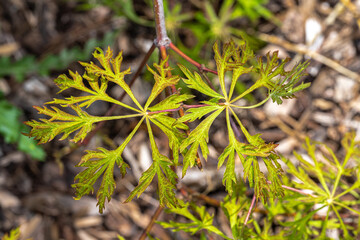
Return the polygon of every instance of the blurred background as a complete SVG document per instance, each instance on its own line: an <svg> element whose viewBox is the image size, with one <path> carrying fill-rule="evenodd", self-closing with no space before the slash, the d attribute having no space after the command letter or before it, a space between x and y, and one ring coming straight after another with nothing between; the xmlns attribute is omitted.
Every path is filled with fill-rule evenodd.
<svg viewBox="0 0 360 240"><path fill-rule="evenodd" d="M120 144L134 123L122 121L108 123L95 136L87 146L76 147L65 141L55 141L41 146L22 134L30 130L22 122L39 117L32 105L42 105L55 97L68 96L79 93L75 91L68 91L60 94L52 79L69 70L83 72L78 61L90 61L95 47L105 48L109 46L117 52L122 50L124 58L123 69L130 67L134 73L155 39L152 4L149 0L0 0L0 237L19 225L23 239L32 238L37 240L76 239L115 239L118 233L128 239L136 239L146 226L158 204L155 187L145 192L139 200L123 205L129 193L136 185L142 171L146 170L152 158L145 131L138 133L124 153L124 158L132 168L123 180L117 172L117 190L104 215L98 214L95 196L84 197L80 202L73 199L74 192L71 187L74 177L79 171L75 166L79 161L85 149L94 149L100 146L111 148ZM215 41L226 41L232 38L237 44L245 40L259 56L278 49L281 58L291 57L290 66L310 58L309 74L303 81L312 83L311 87L298 95L296 100L285 101L281 107L271 102L260 108L241 112L241 118L252 134L261 132L266 141L279 143L278 152L289 157L293 150L298 150L306 136L327 143L339 156L343 153L340 144L341 139L346 132L353 130L360 134L360 99L359 95L360 45L360 1L312 0L191 0L167 0L165 4L166 23L169 36L175 45L193 59L215 70L212 48ZM224 123L215 123L211 131L209 160L204 165L204 171L193 168L182 182L198 191L219 199L225 195L221 181L222 173L216 170L217 158L226 146L226 133ZM152 79L150 74L144 72L135 83L133 92L145 101L151 90ZM254 82L255 76L245 76L236 86L237 93L241 93ZM105 103L95 103L88 111L95 115L103 115L110 106ZM152 233L160 239L172 239L170 232L155 224ZM260 92L246 96L246 101L253 103L263 99L265 92ZM174 67L177 62L191 66L169 49L171 63ZM160 131L155 133L160 146L167 147L167 139ZM114 96L120 96L122 92L117 86L111 85L109 91ZM148 65L158 61L158 52L154 51ZM181 236L177 239L189 239L187 235Z"/></svg>

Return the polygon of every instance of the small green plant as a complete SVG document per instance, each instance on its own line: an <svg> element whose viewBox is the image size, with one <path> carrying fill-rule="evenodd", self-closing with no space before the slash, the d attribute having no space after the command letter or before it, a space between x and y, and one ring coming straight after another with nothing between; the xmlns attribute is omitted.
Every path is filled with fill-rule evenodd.
<svg viewBox="0 0 360 240"><path fill-rule="evenodd" d="M45 151L41 147L36 144L36 141L21 134L21 132L27 132L29 131L28 127L21 122L20 118L22 114L21 110L16 107L4 99L0 99L0 133L4 138L5 142L9 144L16 144L18 149L19 150L27 154L33 158L40 161L44 160L46 156Z"/></svg>
<svg viewBox="0 0 360 240"><path fill-rule="evenodd" d="M251 238L260 239L327 239L327 232L341 228L343 239L354 239L353 236L358 236L360 232L358 221L360 217L360 212L358 208L360 201L359 195L360 179L356 170L357 166L348 166L348 160L353 159L358 159L360 155L360 142L355 140L355 133L347 133L342 141L344 157L341 161L330 148L324 144L307 139L303 147L306 153L301 154L293 152L300 164L297 168L289 159L282 158L288 167L287 171L292 177L296 177L299 181L284 179L287 184L284 188L289 190L282 199L269 198L269 203L265 207L265 218L261 220L251 220L253 229L243 224L246 220L246 213L250 206L246 193L246 187L242 182L234 189L234 193L220 202L221 209L227 218L232 231L232 237L226 236L218 229L213 227L212 222L214 216L210 216L204 206L187 205L182 208L168 210L169 213L187 218L191 222L159 222L164 228L170 228L174 231L184 231L193 234L201 230L205 230L220 236L225 239L247 239ZM356 181L348 182L347 177L353 177ZM197 213L200 218L195 217L193 213ZM343 222L345 217L349 223ZM295 189L306 189L306 191Z"/></svg>
<svg viewBox="0 0 360 240"><path fill-rule="evenodd" d="M2 240L18 240L20 237L20 229L18 228L11 230L9 234L5 234L2 238Z"/></svg>
<svg viewBox="0 0 360 240"><path fill-rule="evenodd" d="M47 118L25 122L32 128L29 134L41 143L45 143L60 135L60 140L69 139L75 143L88 142L94 132L104 121L132 119L136 123L122 143L114 149L99 148L95 150L87 150L77 166L84 168L75 178L74 186L77 199L96 191L99 209L102 214L106 202L110 201L115 189L114 171L120 171L122 176L126 176L129 165L122 157L123 151L137 132L146 129L152 153L153 162L140 178L138 184L125 201L128 202L141 195L156 178L160 212L165 206L171 212L189 219L188 223L174 222L159 222L163 226L178 231L182 230L192 234L208 232L218 235L225 239L246 239L251 238L266 239L273 235L277 239L321 237L326 238L326 229L339 225L347 238L356 234L359 228L349 227L342 220L338 209L347 209L357 214L356 203L340 200L343 195L351 195L358 199L358 182L348 185L341 181L343 176L354 172L345 167L350 158L358 156L358 144L354 139L354 135L348 135L343 142L344 147L348 152L343 163L339 162L332 151L327 148L330 157L324 155L325 159L335 170L325 172L315 153L315 146L307 140L306 149L314 165L309 164L298 154L294 154L303 165L298 168L274 152L277 144L264 142L260 134L250 133L238 115L239 111L258 107L270 100L280 105L284 99L295 98L295 93L309 87L310 83L300 83L308 63L300 63L289 70L284 69L290 59L280 60L277 52L269 53L264 57L256 57L245 40L237 44L232 40L222 45L217 42L212 46L216 70L209 69L198 63L179 50L166 35L163 1L154 0L154 4L157 38L144 59L144 64L157 46L161 57L159 62L147 67L154 80L151 92L145 103L141 103L131 89L132 84L141 70L142 65L129 83L125 78L131 73L130 69L122 69L123 53L114 54L110 47L105 51L97 47L93 55L97 62L79 62L85 69L83 74L70 71L68 75L62 73L54 82L60 88L60 92L73 88L84 93L79 96L72 96L62 99L55 98L42 107L34 107ZM177 168L181 170L181 177L185 176L189 168L196 166L201 167L200 157L206 160L209 154L208 146L210 129L215 121L222 121L227 131L227 145L218 159L218 169L225 164L225 170L222 181L228 195L219 205L227 218L233 235L229 237L213 224L214 216L208 213L205 206L200 206L177 197L178 183L181 179L176 173ZM96 101L105 101L121 108L123 115L112 115L112 109L104 116L92 116L85 110ZM181 64L170 66L167 48L171 49L198 68L199 72L193 71ZM262 224L249 217L258 199L264 203L269 214ZM158 128L167 136L169 153L165 154L160 151L153 133L153 128ZM278 224L288 229L277 233L271 232L272 223L276 220L276 216L289 213L294 215L293 221L288 221ZM239 100L259 89L266 91L266 97L255 104L245 105ZM257 76L252 86L237 93L235 89L240 77L246 74ZM278 161L284 161L289 167L288 173L300 179L302 183L294 186L302 189L311 189L313 193L307 193L294 187ZM324 222L320 224L311 220L318 210L327 206L329 210ZM109 85L115 84L122 88L125 94L116 98L108 94ZM245 193L245 181L255 191L251 202ZM244 169L242 174L235 172L235 160L238 156ZM215 87L208 79L208 73L217 74ZM260 171L259 161L265 163L267 174ZM196 92L203 97L200 102L192 93ZM125 95L130 99L131 103L122 100ZM323 188L311 179L316 177ZM174 74L176 68L180 69L181 75ZM100 186L96 189L95 184L99 180ZM183 89L176 89L181 82ZM285 194L287 190L291 190L291 194ZM338 218L333 218L332 211ZM344 190L337 194L339 188ZM292 207L298 211L288 210ZM315 204L324 205L318 208Z"/></svg>

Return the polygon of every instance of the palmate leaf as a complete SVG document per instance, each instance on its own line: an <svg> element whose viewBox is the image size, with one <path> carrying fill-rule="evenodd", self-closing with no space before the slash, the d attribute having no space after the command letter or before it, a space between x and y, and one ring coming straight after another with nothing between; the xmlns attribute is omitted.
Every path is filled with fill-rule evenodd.
<svg viewBox="0 0 360 240"><path fill-rule="evenodd" d="M89 151L82 157L81 162L76 166L82 167L86 167L86 169L79 173L75 178L76 183L72 185L76 191L76 198L74 199L79 199L83 196L92 193L94 190L93 186L98 179L103 175L100 187L97 191L97 197L99 209L100 213L102 213L105 207L106 198L109 202L116 186L113 174L115 164L120 168L120 172L123 177L126 173L126 168L129 168L128 164L125 163L121 155L125 148L139 128L144 119L143 117L136 126L121 145L115 150L110 151L103 148L99 148L95 151Z"/></svg>
<svg viewBox="0 0 360 240"><path fill-rule="evenodd" d="M207 144L208 140L208 135L210 127L217 116L226 108L221 106L217 105L219 106L214 106L214 110L218 109L201 122L190 134L183 142L180 147L180 152L182 152L190 145L192 145L184 157L183 161L183 165L182 176L184 177L188 168L189 167L193 167L195 164L196 155L199 147L200 146L203 156L206 160L209 152Z"/></svg>
<svg viewBox="0 0 360 240"><path fill-rule="evenodd" d="M229 138L229 144L220 156L218 160L218 169L222 166L227 158L226 168L223 179L223 183L230 196L231 194L232 196L233 190L237 183L237 178L235 171L235 152L239 156L244 168L244 180L249 180L250 187L254 187L256 196L261 197L264 201L267 196L282 196L284 193L279 176L281 175L282 171L281 167L277 161L276 155L272 153L276 145L272 144L266 144L261 138L259 141L259 135L252 136L246 131L245 137L250 140L248 144L239 142L236 138L230 123L229 113L229 109L226 109L227 115L226 115ZM264 174L260 171L257 157L262 157L268 169L270 179L272 184L269 184Z"/></svg>
<svg viewBox="0 0 360 240"><path fill-rule="evenodd" d="M231 238L227 237L226 235L213 225L214 216L209 214L206 210L204 205L200 207L193 204L192 203L191 208L196 212L196 216L189 211L189 202L184 207L180 208L170 209L169 212L177 214L182 216L190 220L192 222L188 223L176 222L172 221L168 222L158 222L162 227L167 228L172 228L172 231L178 232L179 231L184 231L189 233L193 235L198 232L202 230L206 230L210 232L214 233L220 236L224 239L230 240Z"/></svg>
<svg viewBox="0 0 360 240"><path fill-rule="evenodd" d="M166 66L168 60L168 56L165 60L161 60L160 64L158 64L154 63L154 66L157 71L157 72L152 69L148 66L147 67L150 72L154 75L155 82L150 95L146 103L144 108L147 109L157 96L167 87L169 87L177 84L180 78L178 75L171 76L173 75L168 76L168 72L172 70L172 68L168 66Z"/></svg>
<svg viewBox="0 0 360 240"><path fill-rule="evenodd" d="M142 110L142 107L136 98L128 85L124 79L125 75L130 74L130 68L124 71L121 71L121 64L123 59L121 51L114 59L113 56L113 52L109 46L105 54L102 49L96 47L96 51L92 55L98 60L101 66L97 66L96 64L92 62L88 63L84 62L80 62L81 65L84 66L89 77L94 75L115 83L121 87L129 96L137 106L138 108Z"/></svg>
<svg viewBox="0 0 360 240"><path fill-rule="evenodd" d="M170 208L174 208L182 206L182 202L177 199L175 195L176 183L177 175L171 168L174 164L169 158L161 154L158 149L156 145L154 137L152 131L149 119L147 117L146 122L147 126L151 145L153 162L151 166L143 173L139 180L138 184L125 201L126 202L130 202L135 196L139 197L146 189L150 184L155 176L156 174L158 177L158 190L160 205L166 207Z"/></svg>

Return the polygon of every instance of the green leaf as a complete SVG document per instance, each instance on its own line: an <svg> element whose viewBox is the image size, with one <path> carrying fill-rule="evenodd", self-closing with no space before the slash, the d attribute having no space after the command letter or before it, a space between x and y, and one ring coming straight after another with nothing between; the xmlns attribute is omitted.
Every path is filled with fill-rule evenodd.
<svg viewBox="0 0 360 240"><path fill-rule="evenodd" d="M284 66L291 60L289 59L281 60L279 65L278 51L274 51L271 57L269 52L266 56L266 64L263 63L263 59L260 57L258 61L260 74L261 78L259 79L257 83L268 88L270 90L270 94L273 101L281 104L283 99L293 98L295 93L306 88L310 86L310 83L305 84L303 83L295 88L295 85L300 81L301 77L306 75L305 70L309 64L309 62L305 62L297 65L289 71L285 71Z"/></svg>
<svg viewBox="0 0 360 240"><path fill-rule="evenodd" d="M186 114L178 119L179 122L185 122L189 121L191 122L201 118L205 115L218 109L222 107L219 105L210 105L212 106L207 106L195 108L191 108L186 111Z"/></svg>
<svg viewBox="0 0 360 240"><path fill-rule="evenodd" d="M99 211L102 214L105 207L106 198L109 202L116 186L113 173L115 164L120 168L120 172L123 177L126 173L126 168L129 168L128 164L125 163L121 155L124 150L126 146L132 138L140 126L144 119L143 117L136 126L121 145L115 150L107 150L103 148L99 148L95 151L86 151L86 154L82 157L81 162L76 166L82 167L86 167L86 169L79 173L75 178L76 183L71 186L76 189L76 198L74 199L79 199L83 196L92 193L94 190L93 186L98 179L103 175L100 187L97 191L97 196Z"/></svg>
<svg viewBox="0 0 360 240"><path fill-rule="evenodd" d="M13 105L7 101L5 100L1 100L0 103L0 133L4 138L6 143L14 143L18 140L20 132L20 121L21 111Z"/></svg>
<svg viewBox="0 0 360 240"><path fill-rule="evenodd" d="M303 183L295 183L295 186L300 189L308 189L314 191L317 195L327 196L327 194L322 188L317 185L317 183L312 180L308 172L304 171L304 169L303 168L299 168L297 169L293 163L289 160L284 158L282 158L283 161L287 166L289 168L287 172L288 172L300 180ZM305 161L302 157L295 152L294 151L294 155L298 158L297 159L301 161Z"/></svg>
<svg viewBox="0 0 360 240"><path fill-rule="evenodd" d="M136 188L131 192L129 197L127 198L125 202L131 201L135 196L139 197L146 189L150 184L157 173L158 179L158 189L160 205L166 207L170 208L174 208L182 206L182 202L177 199L175 195L177 174L170 168L175 164L168 158L160 153L156 145L155 141L150 124L149 119L146 119L147 126L151 145L153 162L151 166L143 173Z"/></svg>
<svg viewBox="0 0 360 240"><path fill-rule="evenodd" d="M144 172L143 172L141 177L140 177L138 185L135 188L130 194L129 197L123 202L125 203L129 202L136 196L139 198L142 193L146 190L152 181L156 174L157 170L154 161L151 166Z"/></svg>
<svg viewBox="0 0 360 240"><path fill-rule="evenodd" d="M229 222L233 237L233 239L251 239L251 230L247 228L244 224L246 215L241 213L244 212L250 207L250 202L249 202L245 192L247 191L245 184L241 183L236 185L233 189L234 191L232 195L227 195L221 203L221 208L227 218Z"/></svg>
<svg viewBox="0 0 360 240"><path fill-rule="evenodd" d="M277 161L277 156L272 153L276 145L274 144L267 144L257 135L251 136L246 129L241 128L241 130L245 131L245 135L249 141L249 144L239 142L235 137L234 132L230 123L229 108L227 108L226 113L227 125L229 137L229 144L220 156L218 160L218 167L219 169L228 158L223 179L223 183L230 196L237 182L235 171L235 152L237 153L244 167L244 180L249 180L250 187L254 187L255 193L257 197L261 197L265 201L266 196L284 196L284 191L279 176L281 176L282 170L280 165ZM268 169L270 179L272 184L269 184L266 179L264 174L259 169L257 157L262 157ZM240 120L235 115L235 118L242 127Z"/></svg>
<svg viewBox="0 0 360 240"><path fill-rule="evenodd" d="M15 62L12 61L11 57L7 56L3 57L4 56L0 57L0 77L8 75L13 76L17 82L23 82L27 74L35 72L38 67L38 65L36 61L35 56L29 55L27 55Z"/></svg>
<svg viewBox="0 0 360 240"><path fill-rule="evenodd" d="M44 107L43 108L35 106L34 108L38 110L39 114L43 114L52 118L48 119L40 119L40 121L32 120L24 123L28 125L32 128L28 136L33 137L41 143L45 143L54 139L54 137L60 134L63 134L60 140L63 140L67 138L74 132L78 131L72 139L73 142L83 141L88 133L93 129L93 124L97 122L109 120L114 120L123 118L127 118L140 116L143 114L138 114L119 116L99 117L90 115L84 111L78 106L70 105L77 115L73 115L65 112L55 107L51 106L51 109Z"/></svg>
<svg viewBox="0 0 360 240"><path fill-rule="evenodd" d="M101 67L97 66L95 63L91 62L90 63L80 62L81 65L84 66L87 73L90 76L94 75L106 79L107 81L111 81L115 83L121 87L129 96L137 106L138 108L142 110L142 107L135 97L130 88L124 79L125 75L130 74L130 68L124 71L121 71L121 64L123 59L122 52L119 52L117 56L113 59L113 52L109 46L105 54L102 49L96 47L96 51L93 54L94 58L95 58L100 62Z"/></svg>
<svg viewBox="0 0 360 240"><path fill-rule="evenodd" d="M220 94L211 89L208 84L205 83L202 79L200 75L196 72L195 71L193 75L184 65L178 64L178 65L181 70L185 75L187 78L188 79L183 78L183 80L188 86L188 87L196 90L206 95L214 98L223 99L224 97Z"/></svg>
<svg viewBox="0 0 360 240"><path fill-rule="evenodd" d="M168 76L168 73L171 72L172 68L168 66L165 65L167 65L168 57L166 59L162 60L161 59L160 65L155 63L154 62L154 66L157 71L157 72L152 69L148 66L147 67L150 72L154 75L155 82L150 95L146 103L144 108L147 109L150 105L161 92L167 87L169 87L177 84L180 78L180 77L176 75L172 76L172 75Z"/></svg>
<svg viewBox="0 0 360 240"><path fill-rule="evenodd" d="M63 134L60 140L67 138L72 133L78 130L81 130L73 137L73 141L76 142L85 138L87 133L91 131L94 123L99 120L95 117L91 116L85 112L81 110L81 108L77 106L70 106L77 114L78 116L67 113L55 107L51 107L51 109L45 107L43 108L35 106L34 108L38 110L39 114L47 115L51 117L49 120L45 119L40 119L40 122L33 120L24 123L32 127L29 136L33 137L41 143L45 143L52 140L56 135Z"/></svg>
<svg viewBox="0 0 360 240"><path fill-rule="evenodd" d="M176 119L163 115L162 115L157 114L157 115L152 117L151 120L154 124L160 128L167 136L169 140L169 147L172 149L173 153L172 155L174 159L174 163L176 167L178 165L179 153L179 149L182 142L186 137L186 133L178 131L181 129L187 130L188 129L187 125L184 124L176 121Z"/></svg>
<svg viewBox="0 0 360 240"><path fill-rule="evenodd" d="M288 231L289 234L287 235L288 239L299 239L297 240L305 239L309 239L311 235L310 234L309 229L310 225L309 223L314 215L318 212L321 208L318 209L314 210L309 213L304 215L305 214L299 213L297 217L296 215L296 220L292 222L285 222L283 223L279 222L282 226L290 227L290 231ZM311 205L309 208L304 211L307 212L306 210L310 210L308 209L312 207Z"/></svg>
<svg viewBox="0 0 360 240"><path fill-rule="evenodd" d="M220 236L224 239L230 240L231 238L227 237L226 235L213 225L214 216L209 214L206 210L204 206L200 207L195 205L191 205L191 208L196 212L196 216L200 216L198 218L189 211L189 205L188 203L182 208L170 209L169 212L177 214L182 216L192 221L189 223L176 222L172 221L168 222L156 222L165 228L174 228L171 230L176 232L180 231L184 231L189 233L193 235L202 230L206 230L210 232L214 233Z"/></svg>
<svg viewBox="0 0 360 240"><path fill-rule="evenodd" d="M16 228L11 230L9 234L5 234L2 238L2 240L16 240L20 239L20 227L18 227Z"/></svg>
<svg viewBox="0 0 360 240"><path fill-rule="evenodd" d="M254 53L248 46L245 41L242 45L238 46L232 41L224 44L222 50L222 54L220 51L217 43L215 43L213 49L214 49L215 57L219 79L220 85L222 89L224 96L227 96L225 86L225 73L228 71L233 71L232 76L231 84L228 96L229 99L231 99L236 83L241 75L248 73L253 70L252 66L248 67L245 66L248 60L254 58Z"/></svg>
<svg viewBox="0 0 360 240"><path fill-rule="evenodd" d="M37 145L35 140L21 134L27 132L28 128L24 124L20 122L20 118L22 114L22 111L7 101L5 100L0 100L0 134L3 136L6 143L17 144L18 149L23 152L29 155L34 159L41 161L45 160L46 155L45 151L41 147Z"/></svg>
<svg viewBox="0 0 360 240"><path fill-rule="evenodd" d="M87 74L86 72L83 76L76 72L69 71L70 78L64 74L61 75L57 78L54 81L59 88L61 92L70 88L73 88L84 92L90 95L88 95L75 97L73 96L63 99L52 99L54 100L46 103L47 104L59 104L64 107L71 105L77 104L81 107L88 107L96 101L105 101L119 105L134 111L141 112L139 110L121 102L109 96L106 92L108 85L108 79L100 77L91 73ZM87 87L84 83L85 80L90 87Z"/></svg>
<svg viewBox="0 0 360 240"><path fill-rule="evenodd" d="M184 177L188 168L194 166L197 152L199 146L200 146L203 156L206 160L209 152L207 144L208 140L208 134L210 127L215 119L224 109L224 107L219 106L217 110L200 123L190 134L187 139L184 140L180 147L180 152L183 152L190 144L191 146L189 150L184 157L183 164L182 176Z"/></svg>
<svg viewBox="0 0 360 240"><path fill-rule="evenodd" d="M176 109L180 107L183 102L188 100L194 97L193 95L185 94L181 94L181 95L176 93L166 98L160 102L153 106L148 108L148 110L152 112L157 111L172 109Z"/></svg>

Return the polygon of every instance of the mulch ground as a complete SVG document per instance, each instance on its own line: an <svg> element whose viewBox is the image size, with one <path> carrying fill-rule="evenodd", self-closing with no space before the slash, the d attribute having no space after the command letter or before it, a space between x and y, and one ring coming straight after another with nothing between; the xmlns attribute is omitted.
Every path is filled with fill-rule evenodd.
<svg viewBox="0 0 360 240"><path fill-rule="evenodd" d="M279 106L270 102L261 108L243 112L242 116L248 128L254 133L262 132L266 141L279 143L278 152L288 157L294 150L299 150L306 136L325 143L341 156L342 152L340 140L347 131L354 130L360 137L360 99L359 92L360 74L360 35L359 0L354 6L335 1L308 0L304 1L283 0L269 2L268 7L282 24L276 25L265 20L259 21L255 35L268 44L256 54L264 54L269 51L279 50L281 56L292 56L293 63L310 59L308 75L304 80L312 83L311 87L299 94L297 99L290 100ZM46 162L38 162L16 149L16 145L8 144L0 136L0 236L20 225L23 239L32 238L37 240L116 239L117 233L128 239L137 239L148 224L158 205L155 184L137 200L126 204L122 203L137 183L141 173L150 165L151 155L145 131L137 134L123 155L132 168L123 180L117 175L117 189L104 214L99 214L94 195L75 201L72 186L74 176L80 171L75 166L79 161L85 149L94 149L99 146L109 147L120 144L134 123L120 121L103 129L92 139L88 146L73 150L66 141L54 141L44 145L47 155ZM107 7L99 7L89 10L80 9L76 1L30 1L0 0L0 57L10 56L16 61L30 54L39 61L49 54L59 54L63 49L84 46L90 38L102 39L109 32L119 31L112 44L115 50L124 50L124 69L131 65L134 72L154 39L155 33L152 28L137 25L124 17L118 17ZM64 69L53 71L46 77L31 72L21 84L11 75L0 78L0 88L6 99L25 112L22 121L39 118L32 105L41 105L55 96L58 90L52 81L58 74L68 72ZM222 124L215 125L210 143L210 159L204 166L204 171L193 168L181 183L199 193L205 193L220 201L225 195L221 181L222 175L217 169L216 159L225 147L226 133ZM181 233L174 234L155 224L150 233L161 239L188 239L192 237ZM134 91L139 97L150 91L151 83L139 79L134 86ZM151 19L151 11L144 10L142 1L135 1L135 9L142 17ZM96 103L90 110L92 114L103 114L110 106ZM168 140L160 133L155 133L160 146L166 146ZM67 68L81 71L75 60ZM114 86L110 92L115 95L122 92ZM170 217L162 213L158 220L165 220ZM184 34L182 41L192 41ZM221 214L216 221L222 223Z"/></svg>

